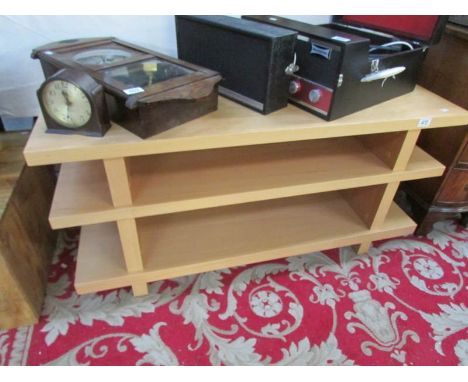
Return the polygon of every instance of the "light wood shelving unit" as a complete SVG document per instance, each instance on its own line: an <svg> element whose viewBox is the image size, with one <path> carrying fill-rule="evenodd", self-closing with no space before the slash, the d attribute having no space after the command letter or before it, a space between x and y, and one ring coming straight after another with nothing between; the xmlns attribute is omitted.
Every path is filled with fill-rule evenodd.
<svg viewBox="0 0 468 382"><path fill-rule="evenodd" d="M468 124L468 112L418 86L414 92L332 122L326 122L291 105L266 117L220 97L218 111L145 140L139 138L115 124L103 138L46 134L43 119L38 119L24 152L28 165L62 164L49 219L53 228L82 226L74 288L81 294L131 285L135 295L147 294L147 282L349 245L357 245L358 252L365 252L372 241L412 233L416 225L392 201L400 181L440 176L445 167L415 145L422 119L430 120L429 128Z"/></svg>

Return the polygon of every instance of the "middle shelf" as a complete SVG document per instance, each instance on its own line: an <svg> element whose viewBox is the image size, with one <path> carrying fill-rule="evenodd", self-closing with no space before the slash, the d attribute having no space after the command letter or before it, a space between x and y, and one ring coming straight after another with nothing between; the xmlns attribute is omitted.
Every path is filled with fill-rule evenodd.
<svg viewBox="0 0 468 382"><path fill-rule="evenodd" d="M113 206L102 160L62 164L50 215L51 225L54 229L114 221L126 218L135 218L266 200L338 190L441 175L445 166L416 146L405 171L394 171L366 147L358 137L343 137L326 139L185 152L125 158L133 201L132 206L117 208Z"/></svg>

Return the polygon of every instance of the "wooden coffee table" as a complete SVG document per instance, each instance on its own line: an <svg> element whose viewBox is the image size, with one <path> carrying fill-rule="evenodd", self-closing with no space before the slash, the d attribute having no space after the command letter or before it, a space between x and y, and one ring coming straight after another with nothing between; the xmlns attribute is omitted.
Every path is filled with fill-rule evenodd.
<svg viewBox="0 0 468 382"><path fill-rule="evenodd" d="M266 117L221 97L218 111L144 140L114 124L104 138L46 134L43 119L38 121L23 153L30 166L58 163L62 165L50 214L52 228L82 226L74 288L81 294L131 285L136 296L148 293L147 282L296 255L348 245L357 245L359 253L366 252L372 241L413 233L416 224L392 201L400 181L440 176L445 167L415 145L421 129L455 126L468 123L468 112L418 86L414 92L332 122L327 122L291 105Z"/></svg>

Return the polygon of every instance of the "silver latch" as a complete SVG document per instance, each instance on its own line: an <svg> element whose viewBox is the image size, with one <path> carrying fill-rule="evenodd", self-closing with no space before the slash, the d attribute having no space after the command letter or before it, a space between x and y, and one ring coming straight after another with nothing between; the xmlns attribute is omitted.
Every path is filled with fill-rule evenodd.
<svg viewBox="0 0 468 382"><path fill-rule="evenodd" d="M375 59L371 61L371 71L372 73L375 72L379 71L379 59Z"/></svg>
<svg viewBox="0 0 468 382"><path fill-rule="evenodd" d="M337 87L341 87L341 86L343 82L343 74L339 74L337 85Z"/></svg>

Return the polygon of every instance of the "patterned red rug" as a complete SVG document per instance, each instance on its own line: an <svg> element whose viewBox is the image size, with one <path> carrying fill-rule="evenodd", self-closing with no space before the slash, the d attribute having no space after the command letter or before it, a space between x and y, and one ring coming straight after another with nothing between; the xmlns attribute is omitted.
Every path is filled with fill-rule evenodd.
<svg viewBox="0 0 468 382"><path fill-rule="evenodd" d="M72 290L78 234L69 232L62 239L50 276L48 292L41 321L35 326L0 332L0 365L143 365L454 365L468 365L468 285L464 283L468 276L468 232L451 221L439 222L425 239L411 236L376 243L368 255L356 256L350 248L329 251L153 283L148 296L135 298L128 289L79 296Z"/></svg>

